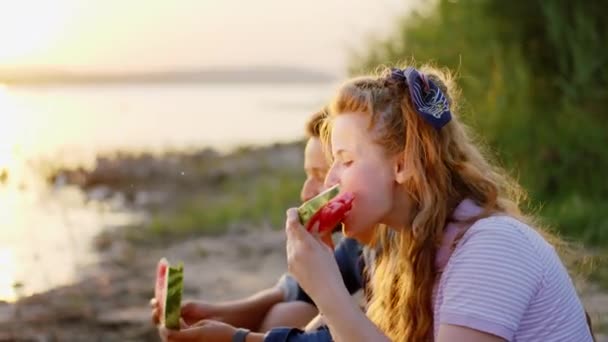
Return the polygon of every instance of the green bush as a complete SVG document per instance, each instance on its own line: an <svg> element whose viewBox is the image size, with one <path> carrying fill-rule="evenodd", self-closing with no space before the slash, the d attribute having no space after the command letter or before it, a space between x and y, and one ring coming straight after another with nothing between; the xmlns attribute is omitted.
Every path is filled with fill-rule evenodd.
<svg viewBox="0 0 608 342"><path fill-rule="evenodd" d="M146 227L140 227L130 233L131 240L135 242L145 242L163 240L169 238L180 238L195 235L216 235L224 233L231 224L245 224L252 226L268 225L276 229L283 228L286 208L298 204L299 192L304 176L301 170L281 170L269 171L256 176L230 178L220 185L216 190L197 194L184 200L176 206L175 210L168 212L163 211L154 215Z"/></svg>
<svg viewBox="0 0 608 342"><path fill-rule="evenodd" d="M608 103L608 22L603 18L608 6L606 2L578 2L554 0L536 0L513 2L485 0L440 0L433 11L423 14L414 13L399 19L392 34L386 39L372 40L363 52L353 54L350 72L356 74L376 69L378 65L389 65L405 61L432 62L455 71L465 99L459 111L466 122L475 128L481 137L499 156L504 167L512 172L529 191L534 206L541 205L540 214L567 236L578 238L587 243L598 245L608 242L608 114L606 110Z"/></svg>

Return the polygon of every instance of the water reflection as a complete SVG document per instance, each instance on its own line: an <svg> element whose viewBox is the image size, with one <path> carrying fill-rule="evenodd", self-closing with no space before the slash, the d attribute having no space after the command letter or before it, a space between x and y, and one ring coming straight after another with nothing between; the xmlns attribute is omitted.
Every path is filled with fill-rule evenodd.
<svg viewBox="0 0 608 342"><path fill-rule="evenodd" d="M0 248L0 300L11 301L17 299L16 295L15 286L17 283L15 277L16 269L18 266L17 261L12 250L8 248Z"/></svg>
<svg viewBox="0 0 608 342"><path fill-rule="evenodd" d="M95 262L98 257L92 247L91 241L96 234L107 227L127 224L136 218L133 214L123 211L116 211L98 203L87 201L85 194L78 189L71 187L58 189L31 186L24 191L12 184L0 190L0 256L0 300L11 301L16 300L15 284L23 284L21 291L25 296L77 280L82 273L82 268Z"/></svg>

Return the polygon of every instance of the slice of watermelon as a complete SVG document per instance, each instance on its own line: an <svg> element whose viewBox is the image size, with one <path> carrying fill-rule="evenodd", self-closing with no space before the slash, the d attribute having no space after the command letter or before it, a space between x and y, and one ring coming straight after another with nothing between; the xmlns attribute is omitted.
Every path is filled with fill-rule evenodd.
<svg viewBox="0 0 608 342"><path fill-rule="evenodd" d="M316 196L309 200L304 203L297 209L301 223L305 226L315 213L324 205L330 200L339 194L339 184L327 189Z"/></svg>
<svg viewBox="0 0 608 342"><path fill-rule="evenodd" d="M160 324L169 329L179 330L180 326L181 308L181 300L183 288L183 266L181 263L176 267L172 267L165 257L158 262L155 289L155 297L159 306L160 316Z"/></svg>
<svg viewBox="0 0 608 342"><path fill-rule="evenodd" d="M298 209L298 213L302 224L310 231L316 223L319 223L318 232L322 235L332 231L336 225L342 222L347 212L351 209L354 195L350 193L340 193L339 184L328 189L301 205Z"/></svg>
<svg viewBox="0 0 608 342"><path fill-rule="evenodd" d="M354 195L351 193L342 193L332 199L320 208L309 220L306 225L307 230L311 231L317 222L318 224L318 232L322 235L333 230L336 225L340 224L345 218L347 213L351 210L354 199Z"/></svg>

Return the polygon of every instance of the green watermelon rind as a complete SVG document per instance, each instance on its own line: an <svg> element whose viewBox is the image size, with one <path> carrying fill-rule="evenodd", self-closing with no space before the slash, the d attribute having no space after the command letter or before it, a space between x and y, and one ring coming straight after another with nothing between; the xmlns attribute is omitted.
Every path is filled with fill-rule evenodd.
<svg viewBox="0 0 608 342"><path fill-rule="evenodd" d="M324 191L318 195L302 204L297 210L299 215L300 221L304 226L316 212L328 202L333 198L337 196L340 192L339 185L336 185Z"/></svg>
<svg viewBox="0 0 608 342"><path fill-rule="evenodd" d="M168 269L167 280L167 284L165 306L165 328L172 329L178 330L180 327L181 307L181 303L183 288L183 266L181 263L175 267L170 266Z"/></svg>

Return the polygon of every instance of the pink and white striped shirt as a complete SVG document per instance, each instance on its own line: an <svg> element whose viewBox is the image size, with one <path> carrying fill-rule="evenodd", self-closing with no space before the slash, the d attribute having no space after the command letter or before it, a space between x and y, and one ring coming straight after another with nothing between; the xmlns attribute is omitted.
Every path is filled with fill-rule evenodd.
<svg viewBox="0 0 608 342"><path fill-rule="evenodd" d="M508 341L561 341L584 342L593 340L586 322L584 310L571 279L555 250L539 233L525 224L511 217L498 215L479 220L469 227L452 252L447 248L460 227L455 223L448 224L443 245L437 256L438 266L441 272L436 283L433 296L434 310L434 335L436 339L440 324L448 324L462 326L496 335ZM478 214L480 210L471 200L465 200L458 207L453 216L458 220Z"/></svg>

